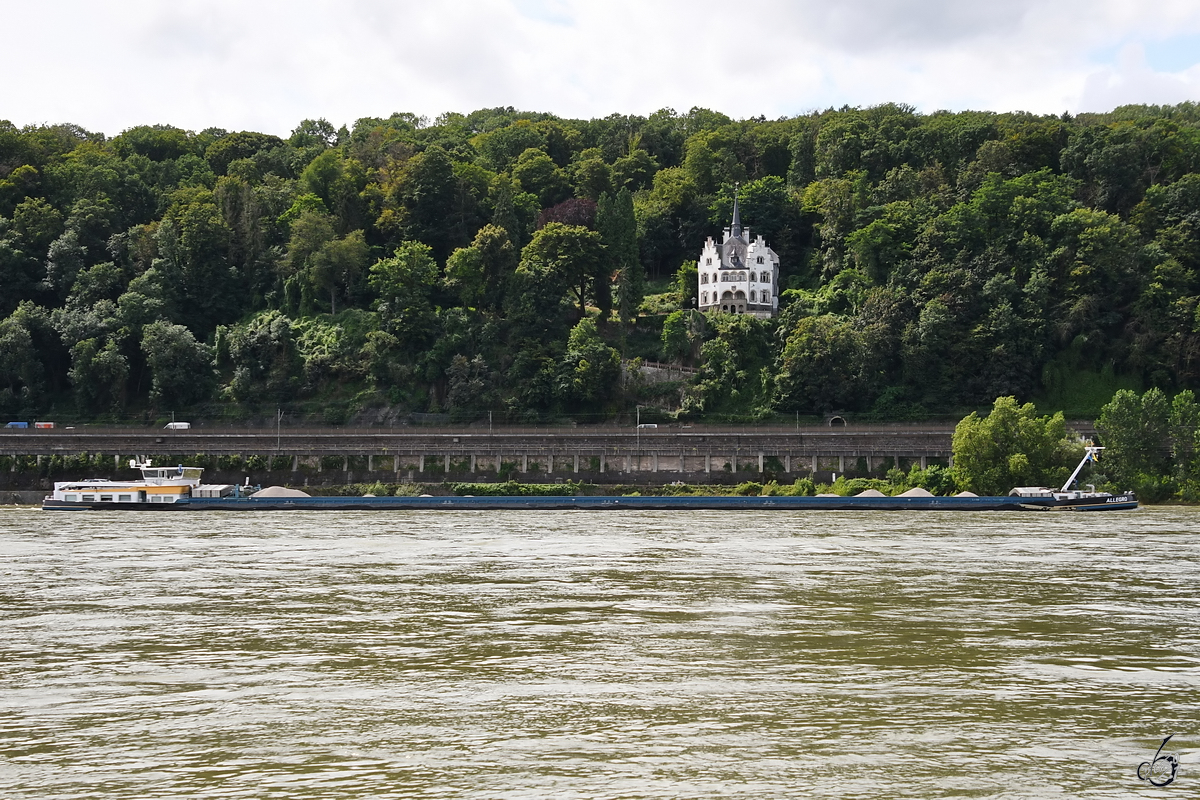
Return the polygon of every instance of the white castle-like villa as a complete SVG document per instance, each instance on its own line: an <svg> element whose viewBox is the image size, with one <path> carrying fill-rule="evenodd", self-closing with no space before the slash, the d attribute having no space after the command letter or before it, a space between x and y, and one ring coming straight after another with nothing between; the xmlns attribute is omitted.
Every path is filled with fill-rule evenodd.
<svg viewBox="0 0 1200 800"><path fill-rule="evenodd" d="M724 229L723 241L719 246L711 236L706 241L698 263L699 310L703 312L715 312L751 315L762 318L773 317L778 307L778 290L779 258L760 235L751 242L749 229L741 226L738 201L735 195L731 227Z"/></svg>

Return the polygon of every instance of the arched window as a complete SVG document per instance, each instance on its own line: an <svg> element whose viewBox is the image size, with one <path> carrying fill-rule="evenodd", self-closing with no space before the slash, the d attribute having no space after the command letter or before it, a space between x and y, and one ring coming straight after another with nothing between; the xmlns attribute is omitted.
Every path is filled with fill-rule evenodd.
<svg viewBox="0 0 1200 800"><path fill-rule="evenodd" d="M751 290L749 296L750 301L752 302L756 302L756 292L753 290Z"/></svg>
<svg viewBox="0 0 1200 800"><path fill-rule="evenodd" d="M709 277L707 273L703 273L701 276L701 283L706 285L709 281Z"/></svg>
<svg viewBox="0 0 1200 800"><path fill-rule="evenodd" d="M757 263L759 264L763 264L764 262L764 257L762 256L758 256L757 259Z"/></svg>
<svg viewBox="0 0 1200 800"><path fill-rule="evenodd" d="M708 305L708 292L704 292L702 295L702 304Z"/></svg>
<svg viewBox="0 0 1200 800"><path fill-rule="evenodd" d="M770 298L769 292L765 290L760 293L761 301L765 304Z"/></svg>
<svg viewBox="0 0 1200 800"><path fill-rule="evenodd" d="M712 264L712 258L710 257L706 259L706 266L711 266Z"/></svg>
<svg viewBox="0 0 1200 800"><path fill-rule="evenodd" d="M749 278L750 282L753 283L757 281L757 273L753 272L751 272Z"/></svg>

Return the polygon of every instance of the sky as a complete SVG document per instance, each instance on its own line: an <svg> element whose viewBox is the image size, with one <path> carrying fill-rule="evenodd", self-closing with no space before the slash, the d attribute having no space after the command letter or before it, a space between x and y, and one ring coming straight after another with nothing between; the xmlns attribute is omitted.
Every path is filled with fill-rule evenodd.
<svg viewBox="0 0 1200 800"><path fill-rule="evenodd" d="M791 116L830 107L907 103L924 112L966 109L1047 113L1106 111L1123 104L1200 101L1200 2L1193 0L427 0L0 0L5 59L0 78L0 117L19 126L68 122L111 135L139 124L169 124L188 129L254 130L286 136L304 119L325 118L337 126L402 110L434 119L443 112L505 106L580 119L706 106L737 118Z"/></svg>

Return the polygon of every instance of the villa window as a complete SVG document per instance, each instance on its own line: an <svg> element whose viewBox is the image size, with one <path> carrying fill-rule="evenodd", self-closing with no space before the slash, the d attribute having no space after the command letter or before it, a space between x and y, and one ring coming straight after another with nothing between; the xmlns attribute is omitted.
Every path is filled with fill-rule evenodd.
<svg viewBox="0 0 1200 800"><path fill-rule="evenodd" d="M712 258L710 257L706 259L706 266L711 266L712 264Z"/></svg>
<svg viewBox="0 0 1200 800"><path fill-rule="evenodd" d="M757 263L759 264L763 264L764 262L764 257L762 256L758 256L757 259Z"/></svg>
<svg viewBox="0 0 1200 800"><path fill-rule="evenodd" d="M706 284L709 282L709 278L707 273L705 273L701 275L701 282L702 284Z"/></svg>
<svg viewBox="0 0 1200 800"><path fill-rule="evenodd" d="M755 302L756 300L756 292L752 289L749 296L749 298L751 302Z"/></svg>

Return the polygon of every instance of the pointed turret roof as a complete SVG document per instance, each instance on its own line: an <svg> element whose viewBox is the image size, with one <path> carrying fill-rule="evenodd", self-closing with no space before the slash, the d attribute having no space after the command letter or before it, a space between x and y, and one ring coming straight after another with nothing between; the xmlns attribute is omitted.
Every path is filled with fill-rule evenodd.
<svg viewBox="0 0 1200 800"><path fill-rule="evenodd" d="M742 235L742 227L740 218L739 203L739 187L735 184L735 198L734 202L731 229L731 235L739 239Z"/></svg>

